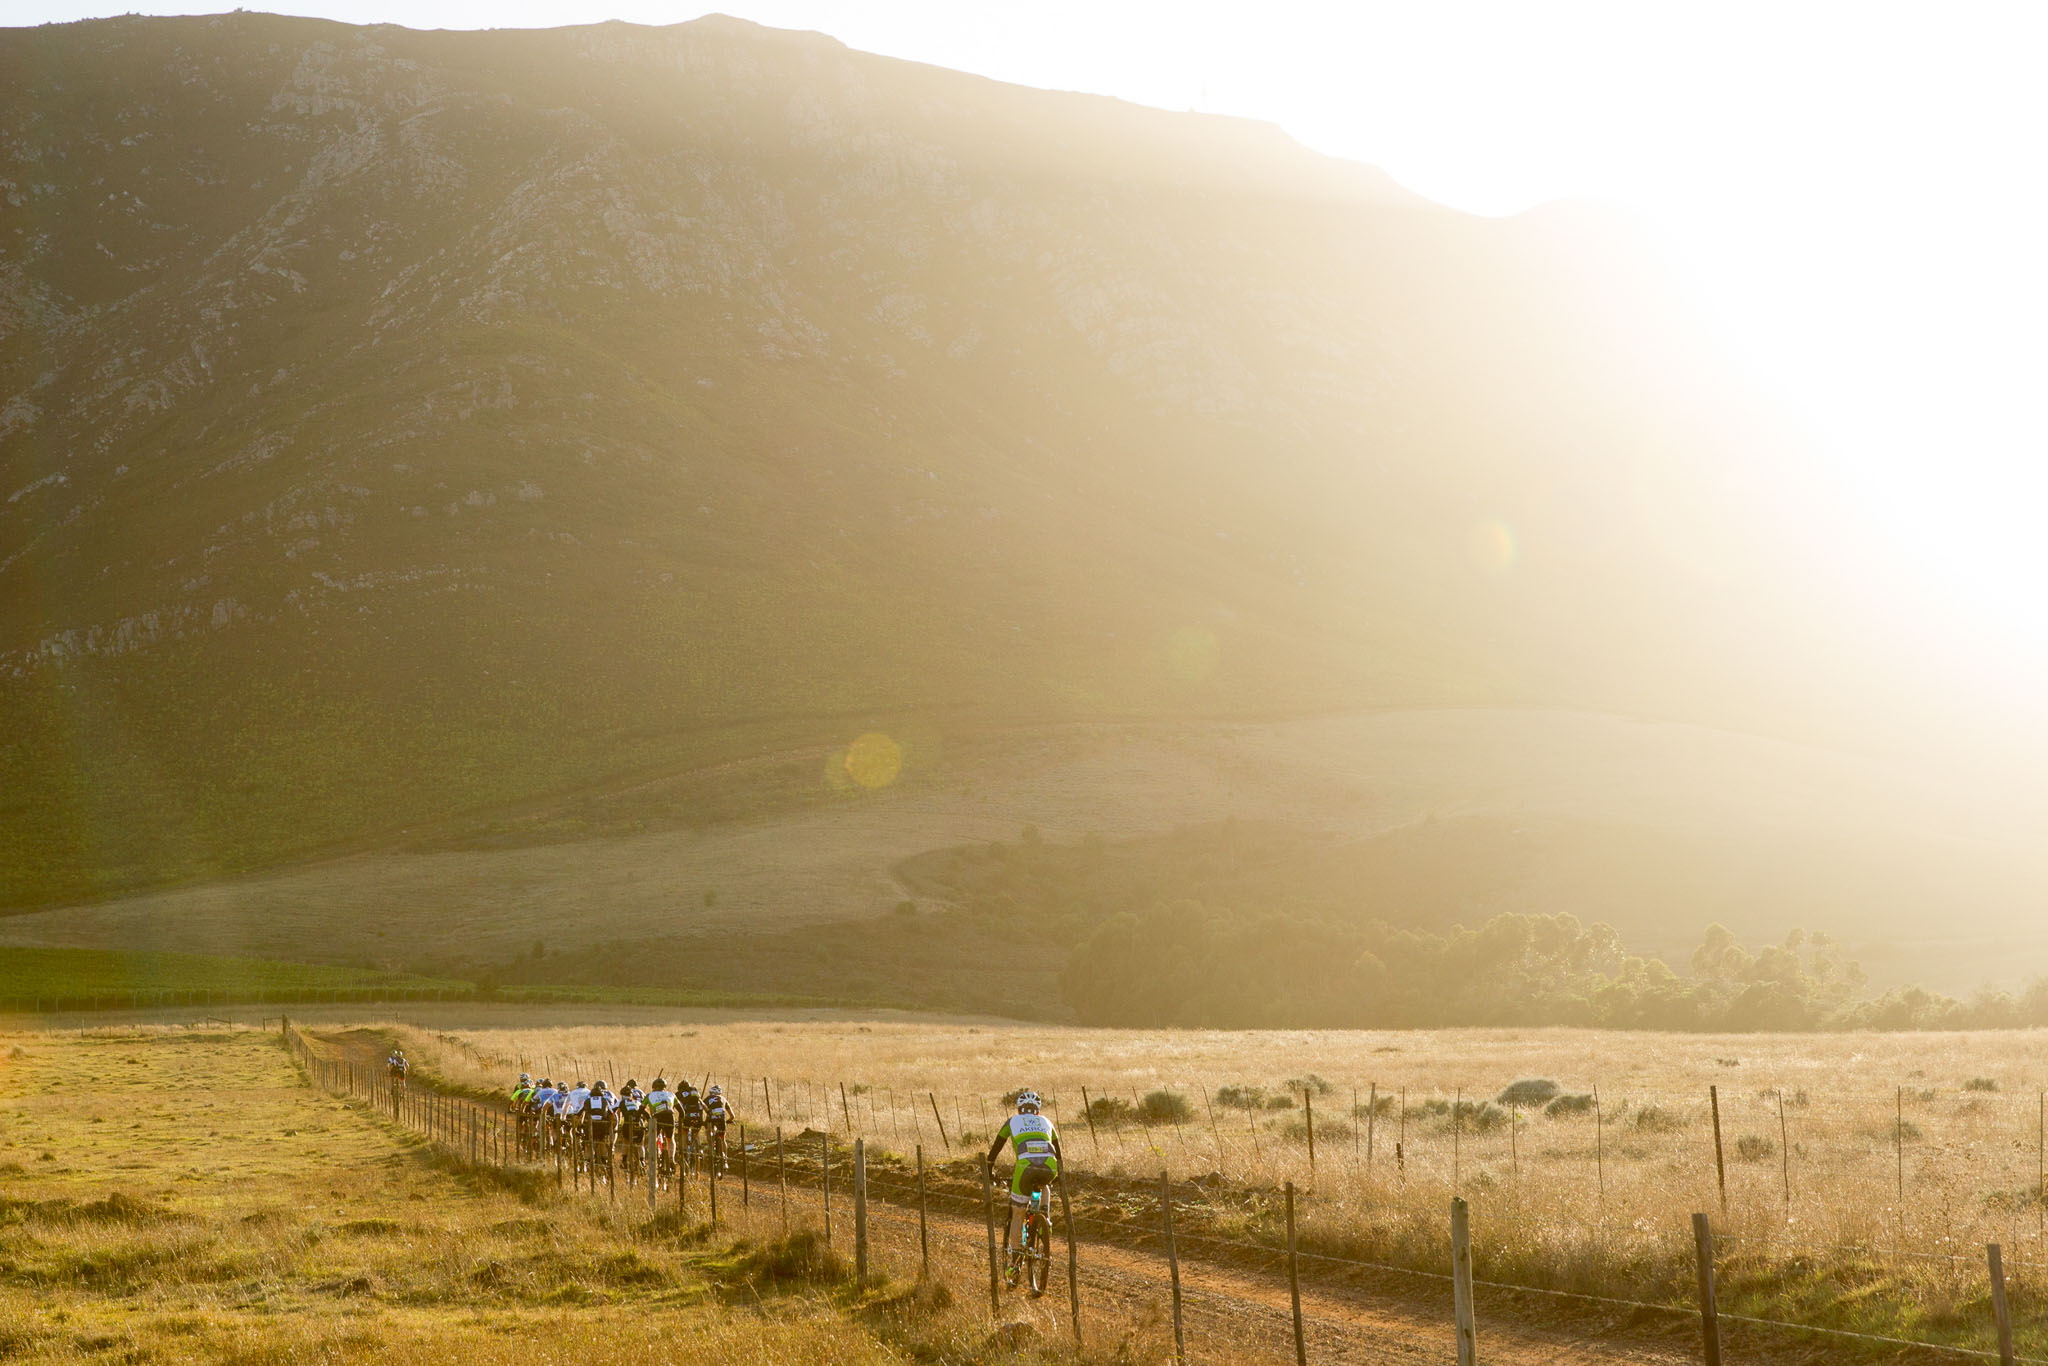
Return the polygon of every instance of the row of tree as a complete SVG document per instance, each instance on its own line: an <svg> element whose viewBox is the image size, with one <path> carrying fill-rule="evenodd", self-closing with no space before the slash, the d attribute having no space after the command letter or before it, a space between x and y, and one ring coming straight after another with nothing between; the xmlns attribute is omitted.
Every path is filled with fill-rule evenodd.
<svg viewBox="0 0 2048 1366"><path fill-rule="evenodd" d="M1826 935L1794 931L1784 942L1751 951L1722 925L1709 926L1684 976L1659 959L1630 954L1610 925L1585 925L1571 915L1498 914L1476 930L1459 927L1444 935L1372 923L1361 926L1301 915L1218 911L1185 899L1103 920L1077 945L1060 977L1065 998L1084 1023L1127 1026L1376 1028L1567 1025L1675 1031L1777 1031L2048 1026L2048 979L2039 979L2020 996L1988 990L1964 1001L1914 987L1871 995L1865 973Z"/></svg>

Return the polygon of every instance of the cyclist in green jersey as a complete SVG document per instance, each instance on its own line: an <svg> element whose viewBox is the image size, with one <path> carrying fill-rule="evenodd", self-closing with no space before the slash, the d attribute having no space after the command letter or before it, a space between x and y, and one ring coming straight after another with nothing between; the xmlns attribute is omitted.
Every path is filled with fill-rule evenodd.
<svg viewBox="0 0 2048 1366"><path fill-rule="evenodd" d="M1058 1177L1060 1166L1060 1145L1056 1126L1040 1113L1041 1103L1037 1094L1027 1089L1019 1092L1015 1102L1017 1111L995 1134L985 1162L992 1178L995 1159L1007 1142L1014 1151L1010 1190L1010 1217L1004 1235L1004 1257L1009 1283L1016 1284L1021 1251L1013 1252L1025 1214L1031 1207L1033 1193L1049 1187Z"/></svg>

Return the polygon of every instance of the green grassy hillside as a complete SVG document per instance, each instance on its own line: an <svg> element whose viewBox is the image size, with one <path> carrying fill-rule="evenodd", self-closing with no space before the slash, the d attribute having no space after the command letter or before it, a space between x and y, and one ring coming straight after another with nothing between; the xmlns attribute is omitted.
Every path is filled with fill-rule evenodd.
<svg viewBox="0 0 2048 1366"><path fill-rule="evenodd" d="M1422 204L1370 170L1313 156L1268 128L1009 87L718 19L673 28L424 33L245 14L108 21L0 32L0 716L0 905L42 905L388 843L626 779L850 739L882 718L918 718L956 734L1072 718L1245 716L1492 699L1791 724L1810 710L1809 655L1782 623L1807 611L1749 550L1743 482L1777 453L1624 240L1571 213L1482 222Z"/></svg>

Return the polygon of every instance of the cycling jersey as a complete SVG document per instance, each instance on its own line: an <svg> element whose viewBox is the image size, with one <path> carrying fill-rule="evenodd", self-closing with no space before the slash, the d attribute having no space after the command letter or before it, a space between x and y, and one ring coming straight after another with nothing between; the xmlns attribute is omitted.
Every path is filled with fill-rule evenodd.
<svg viewBox="0 0 2048 1366"><path fill-rule="evenodd" d="M581 1113L591 1099L591 1094L588 1089L580 1087L565 1094L559 1098L559 1113L565 1116L573 1116Z"/></svg>
<svg viewBox="0 0 2048 1366"><path fill-rule="evenodd" d="M705 1108L701 1097L693 1091L684 1091L677 1096L677 1103L685 1124L690 1127L701 1127L705 1118Z"/></svg>
<svg viewBox="0 0 2048 1366"><path fill-rule="evenodd" d="M722 1095L707 1099L705 1106L705 1115L708 1122L714 1128L725 1128L732 1118L732 1112Z"/></svg>
<svg viewBox="0 0 2048 1366"><path fill-rule="evenodd" d="M1029 1205L1031 1193L1057 1179L1059 1170L1060 1148L1056 1127L1043 1115L1023 1113L1012 1116L996 1133L989 1149L988 1160L991 1166L1007 1140L1013 1151L1011 1198L1013 1204Z"/></svg>
<svg viewBox="0 0 2048 1366"><path fill-rule="evenodd" d="M555 1087L538 1088L530 1093L529 1100L534 1107L543 1111L552 1109L553 1104L561 1093Z"/></svg>

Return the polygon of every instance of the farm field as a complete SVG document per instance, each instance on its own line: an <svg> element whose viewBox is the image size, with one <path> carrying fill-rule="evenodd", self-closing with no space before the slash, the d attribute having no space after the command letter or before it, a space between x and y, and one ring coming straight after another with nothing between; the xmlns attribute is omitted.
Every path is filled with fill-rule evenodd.
<svg viewBox="0 0 2048 1366"><path fill-rule="evenodd" d="M756 1365L880 1366L915 1359L997 1363L1017 1357L986 1325L896 1281L856 1295L840 1262L805 1239L748 1241L670 1220L649 1225L611 1207L560 1197L547 1182L463 1165L366 1109L311 1090L274 1031L126 1029L80 1034L17 1033L0 1036L0 1358L38 1362L557 1362L587 1355L576 1343L661 1344L666 1357ZM1030 1360L1091 1361L1055 1344Z"/></svg>
<svg viewBox="0 0 2048 1366"><path fill-rule="evenodd" d="M0 946L0 1001L24 1006L41 1001L46 1010L58 1001L75 1010L128 1003L182 1005L191 997L231 1001L291 998L306 993L467 990L467 983L402 974L291 962L172 953Z"/></svg>
<svg viewBox="0 0 2048 1366"><path fill-rule="evenodd" d="M1454 1193L1471 1200L1482 1277L1535 1287L1672 1300L1689 1284L1692 1212L1713 1212L1730 1262L1725 1307L1765 1317L1982 1344L1983 1245L2000 1242L2034 1342L2048 1345L2044 1185L2048 1066L2040 1033L1789 1036L1673 1036L1561 1030L1406 1033L1118 1031L870 1020L697 1020L663 1026L397 1029L433 1077L484 1093L525 1069L571 1077L645 1078L658 1071L723 1082L753 1125L859 1135L888 1150L954 1151L986 1143L1007 1092L1027 1084L1047 1095L1078 1171L1130 1186L1168 1173L1218 1193L1217 1224L1257 1240L1275 1236L1272 1192L1285 1180L1311 1191L1305 1239L1326 1252L1401 1265L1440 1267L1446 1254L1443 1210ZM1312 1106L1318 1152L1311 1167L1305 1109ZM1713 1110L1720 1105L1721 1161L1717 1169Z"/></svg>
<svg viewBox="0 0 2048 1366"><path fill-rule="evenodd" d="M1709 920L1776 941L1791 923L1834 929L1877 979L1966 991L2013 962L2012 947L2040 944L2032 890L2048 882L2031 844L2032 798L1948 780L1897 761L1697 726L1534 707L1362 711L1273 722L1083 725L947 734L931 725L906 728L900 779L877 791L830 783L836 751L824 746L615 785L577 797L415 831L387 848L236 879L0 917L0 943L281 957L411 968L434 961L473 971L529 954L535 942L570 953L638 939L772 930L880 916L918 893L898 876L904 859L957 844L1013 840L1030 824L1052 841L1131 838L1235 818L1362 840L1433 818L1489 817L1555 821L1605 834L1602 847L1687 850L1686 874L1652 884L1690 888L1685 906L1645 892L1642 867L1539 869L1525 903L1615 923L1634 950L1684 956ZM1941 939L1903 928L1931 890L1978 908L1970 935ZM1787 840L1833 851L1824 876L1783 862Z"/></svg>

